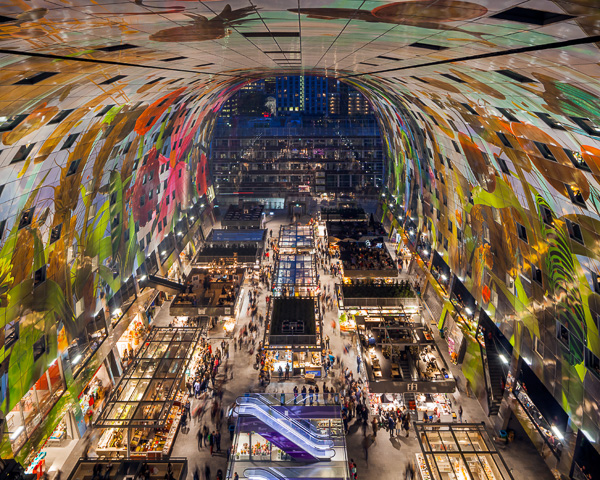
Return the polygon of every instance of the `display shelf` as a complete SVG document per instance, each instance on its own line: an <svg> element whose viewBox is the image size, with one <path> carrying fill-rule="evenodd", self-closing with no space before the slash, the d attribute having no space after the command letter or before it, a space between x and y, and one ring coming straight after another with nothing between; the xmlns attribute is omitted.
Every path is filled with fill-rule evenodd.
<svg viewBox="0 0 600 480"><path fill-rule="evenodd" d="M416 463L421 476L421 480L432 480L432 478L427 467L424 456L419 453L415 453L416 459Z"/></svg>

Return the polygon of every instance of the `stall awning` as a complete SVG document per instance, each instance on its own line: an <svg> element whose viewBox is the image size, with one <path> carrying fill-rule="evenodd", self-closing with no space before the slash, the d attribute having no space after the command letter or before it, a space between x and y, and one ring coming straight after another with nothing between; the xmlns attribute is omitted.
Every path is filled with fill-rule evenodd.
<svg viewBox="0 0 600 480"><path fill-rule="evenodd" d="M103 411L94 425L99 428L160 428L165 426L170 411L181 392L185 376L184 374L188 367L201 335L201 328L154 327L150 332L138 354L113 391Z"/></svg>

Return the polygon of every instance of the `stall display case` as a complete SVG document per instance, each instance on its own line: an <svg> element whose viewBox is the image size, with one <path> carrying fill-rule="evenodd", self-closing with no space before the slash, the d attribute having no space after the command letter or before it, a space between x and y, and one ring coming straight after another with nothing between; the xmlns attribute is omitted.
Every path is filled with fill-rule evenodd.
<svg viewBox="0 0 600 480"><path fill-rule="evenodd" d="M285 226L281 226L280 230L278 246L281 254L306 253L313 253L315 245L314 227L310 225L303 226L301 225L289 225Z"/></svg>
<svg viewBox="0 0 600 480"><path fill-rule="evenodd" d="M434 418L429 418L429 420L435 420L440 419L443 421L455 421L457 417L455 412L453 412L451 403L447 394L416 394L416 407L420 419L425 415Z"/></svg>
<svg viewBox="0 0 600 480"><path fill-rule="evenodd" d="M104 430L96 451L105 455L132 456L150 458L159 458L170 453L180 420L183 406L187 399L187 393L181 389L185 384L185 376L193 366L193 360L202 331L196 328L164 327L154 327L133 363L119 381L95 425Z"/></svg>
<svg viewBox="0 0 600 480"><path fill-rule="evenodd" d="M529 396L522 383L517 381L513 393L525 411L527 415L540 433L545 442L552 450L556 454L562 450L562 442L555 433L549 423L544 417Z"/></svg>
<svg viewBox="0 0 600 480"><path fill-rule="evenodd" d="M403 394L399 393L387 393L383 394L375 393L369 393L369 403L372 415L379 415L405 408L406 404L405 405Z"/></svg>
<svg viewBox="0 0 600 480"><path fill-rule="evenodd" d="M476 424L416 423L415 428L422 452L416 455L418 469L423 480L513 480L512 476L504 461L486 430L484 424Z"/></svg>

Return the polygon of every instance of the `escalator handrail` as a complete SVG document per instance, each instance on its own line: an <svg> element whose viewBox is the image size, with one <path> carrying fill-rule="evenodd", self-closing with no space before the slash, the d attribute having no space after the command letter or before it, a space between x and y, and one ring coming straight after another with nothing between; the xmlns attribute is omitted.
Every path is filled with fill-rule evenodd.
<svg viewBox="0 0 600 480"><path fill-rule="evenodd" d="M318 439L329 439L331 435L319 433L316 428L311 424L307 422L304 422L300 419L291 418L286 416L282 414L278 410L274 409L279 415L281 415L291 422L297 424L298 428L305 430L309 434L314 437ZM267 398L263 395L251 395L251 398L255 398L259 399L262 403L270 407L279 406L282 404L274 402L272 403L267 401Z"/></svg>
<svg viewBox="0 0 600 480"><path fill-rule="evenodd" d="M260 415L252 412L252 410L261 412L264 416L269 417L281 427L290 431L286 437L295 443L316 458L326 457L331 458L335 455L334 444L332 440L323 446L322 441L316 440L309 435L302 434L292 425L285 421L285 417L280 414L278 419L270 413L261 408L261 404L253 403L246 403L244 404L238 404L238 412L256 416L256 418L264 422ZM248 409L248 412L243 412L242 409Z"/></svg>
<svg viewBox="0 0 600 480"><path fill-rule="evenodd" d="M307 435L313 438L317 442L321 442L324 444L333 444L333 440L330 439L330 435L324 434L319 434L319 433L310 431L306 426L298 421L283 414L274 408L273 407L275 406L263 401L260 397L253 396L249 397L242 397L237 399L238 406L240 404L240 400L259 400L259 404L269 408L269 413L274 412L276 416L289 423L295 428L302 430ZM249 403L257 404L257 402L246 402Z"/></svg>
<svg viewBox="0 0 600 480"><path fill-rule="evenodd" d="M269 469L258 467L251 467L253 468L248 468L244 470L243 474L245 478L251 479L280 480L285 480L285 477L278 474Z"/></svg>

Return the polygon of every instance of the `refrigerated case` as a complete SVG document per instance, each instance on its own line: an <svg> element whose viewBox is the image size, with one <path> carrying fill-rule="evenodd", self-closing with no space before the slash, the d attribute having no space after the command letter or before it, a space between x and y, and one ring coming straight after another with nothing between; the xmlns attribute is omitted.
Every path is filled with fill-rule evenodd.
<svg viewBox="0 0 600 480"><path fill-rule="evenodd" d="M474 424L416 423L415 428L422 452L416 455L417 468L423 480L513 480L512 475L489 435L482 424Z"/></svg>

